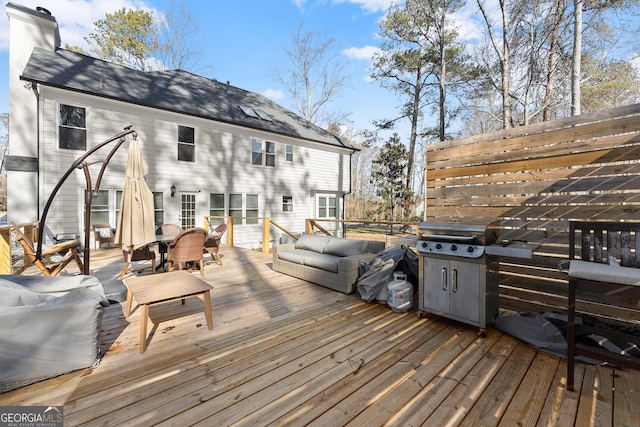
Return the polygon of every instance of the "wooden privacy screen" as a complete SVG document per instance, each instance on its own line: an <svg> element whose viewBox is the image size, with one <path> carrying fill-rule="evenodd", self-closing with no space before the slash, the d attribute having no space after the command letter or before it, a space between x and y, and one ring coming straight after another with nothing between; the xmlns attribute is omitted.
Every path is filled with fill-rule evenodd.
<svg viewBox="0 0 640 427"><path fill-rule="evenodd" d="M427 217L480 217L499 218L503 227L500 238L506 240L523 240L541 244L533 259L525 260L503 257L500 262L501 306L515 311L566 311L567 274L558 270L558 261L568 258L568 240L569 220L640 222L640 103L615 109L429 145L427 149ZM640 309L637 302L629 301L630 309L621 314L618 310L585 300L578 303L578 310L600 316L623 317L627 320L640 321Z"/></svg>

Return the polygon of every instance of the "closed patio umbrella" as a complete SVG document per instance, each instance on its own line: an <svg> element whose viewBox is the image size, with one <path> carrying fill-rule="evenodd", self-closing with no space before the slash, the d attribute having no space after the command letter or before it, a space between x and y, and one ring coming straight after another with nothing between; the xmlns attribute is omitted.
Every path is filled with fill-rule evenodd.
<svg viewBox="0 0 640 427"><path fill-rule="evenodd" d="M115 244L122 244L123 249L127 247L134 249L141 247L155 240L154 210L153 195L148 187L144 178L147 173L147 167L142 157L138 141L134 138L130 143L125 174L126 178L123 190L115 238Z"/></svg>

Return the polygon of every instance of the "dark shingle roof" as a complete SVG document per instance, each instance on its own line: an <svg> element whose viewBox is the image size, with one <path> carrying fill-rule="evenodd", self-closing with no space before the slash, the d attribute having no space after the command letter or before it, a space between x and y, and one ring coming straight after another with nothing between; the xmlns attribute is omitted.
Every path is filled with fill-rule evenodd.
<svg viewBox="0 0 640 427"><path fill-rule="evenodd" d="M35 48L21 76L23 80L122 101L191 115L208 119L295 137L340 147L352 148L331 134L272 101L264 96L181 70L146 72L139 71L66 50L60 49L55 52L40 48ZM265 112L274 120L270 121L247 116L238 106L245 105Z"/></svg>

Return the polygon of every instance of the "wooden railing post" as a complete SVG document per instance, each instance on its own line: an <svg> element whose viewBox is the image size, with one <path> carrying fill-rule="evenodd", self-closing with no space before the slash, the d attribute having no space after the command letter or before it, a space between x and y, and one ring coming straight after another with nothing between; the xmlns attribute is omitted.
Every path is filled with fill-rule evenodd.
<svg viewBox="0 0 640 427"><path fill-rule="evenodd" d="M311 219L306 219L305 222L305 233L309 234L313 234L313 224Z"/></svg>
<svg viewBox="0 0 640 427"><path fill-rule="evenodd" d="M268 218L263 218L263 224L262 247L262 253L265 254L269 254L270 252L270 218L266 217Z"/></svg>
<svg viewBox="0 0 640 427"><path fill-rule="evenodd" d="M234 217L231 216L227 217L227 226L228 224L227 231L227 242L228 246L233 247L233 233L234 229L233 222L233 218Z"/></svg>
<svg viewBox="0 0 640 427"><path fill-rule="evenodd" d="M12 264L11 241L11 228L7 226L0 229L0 274L12 274L13 272Z"/></svg>

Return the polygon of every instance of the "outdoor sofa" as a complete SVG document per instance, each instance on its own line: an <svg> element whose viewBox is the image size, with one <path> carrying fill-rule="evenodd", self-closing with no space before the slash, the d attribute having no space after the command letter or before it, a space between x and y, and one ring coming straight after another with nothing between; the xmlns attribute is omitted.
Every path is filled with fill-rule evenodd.
<svg viewBox="0 0 640 427"><path fill-rule="evenodd" d="M377 254L385 249L385 242L365 240L354 240L322 235L302 234L295 243L285 244L274 247L272 251L273 257L273 270L347 294L353 293L355 289L355 283L358 277L360 261L371 262Z"/></svg>
<svg viewBox="0 0 640 427"><path fill-rule="evenodd" d="M104 308L109 306L102 284L96 277L83 275L73 276L40 276L0 275L0 382L0 393L68 372L97 365L99 358L99 338Z"/></svg>

